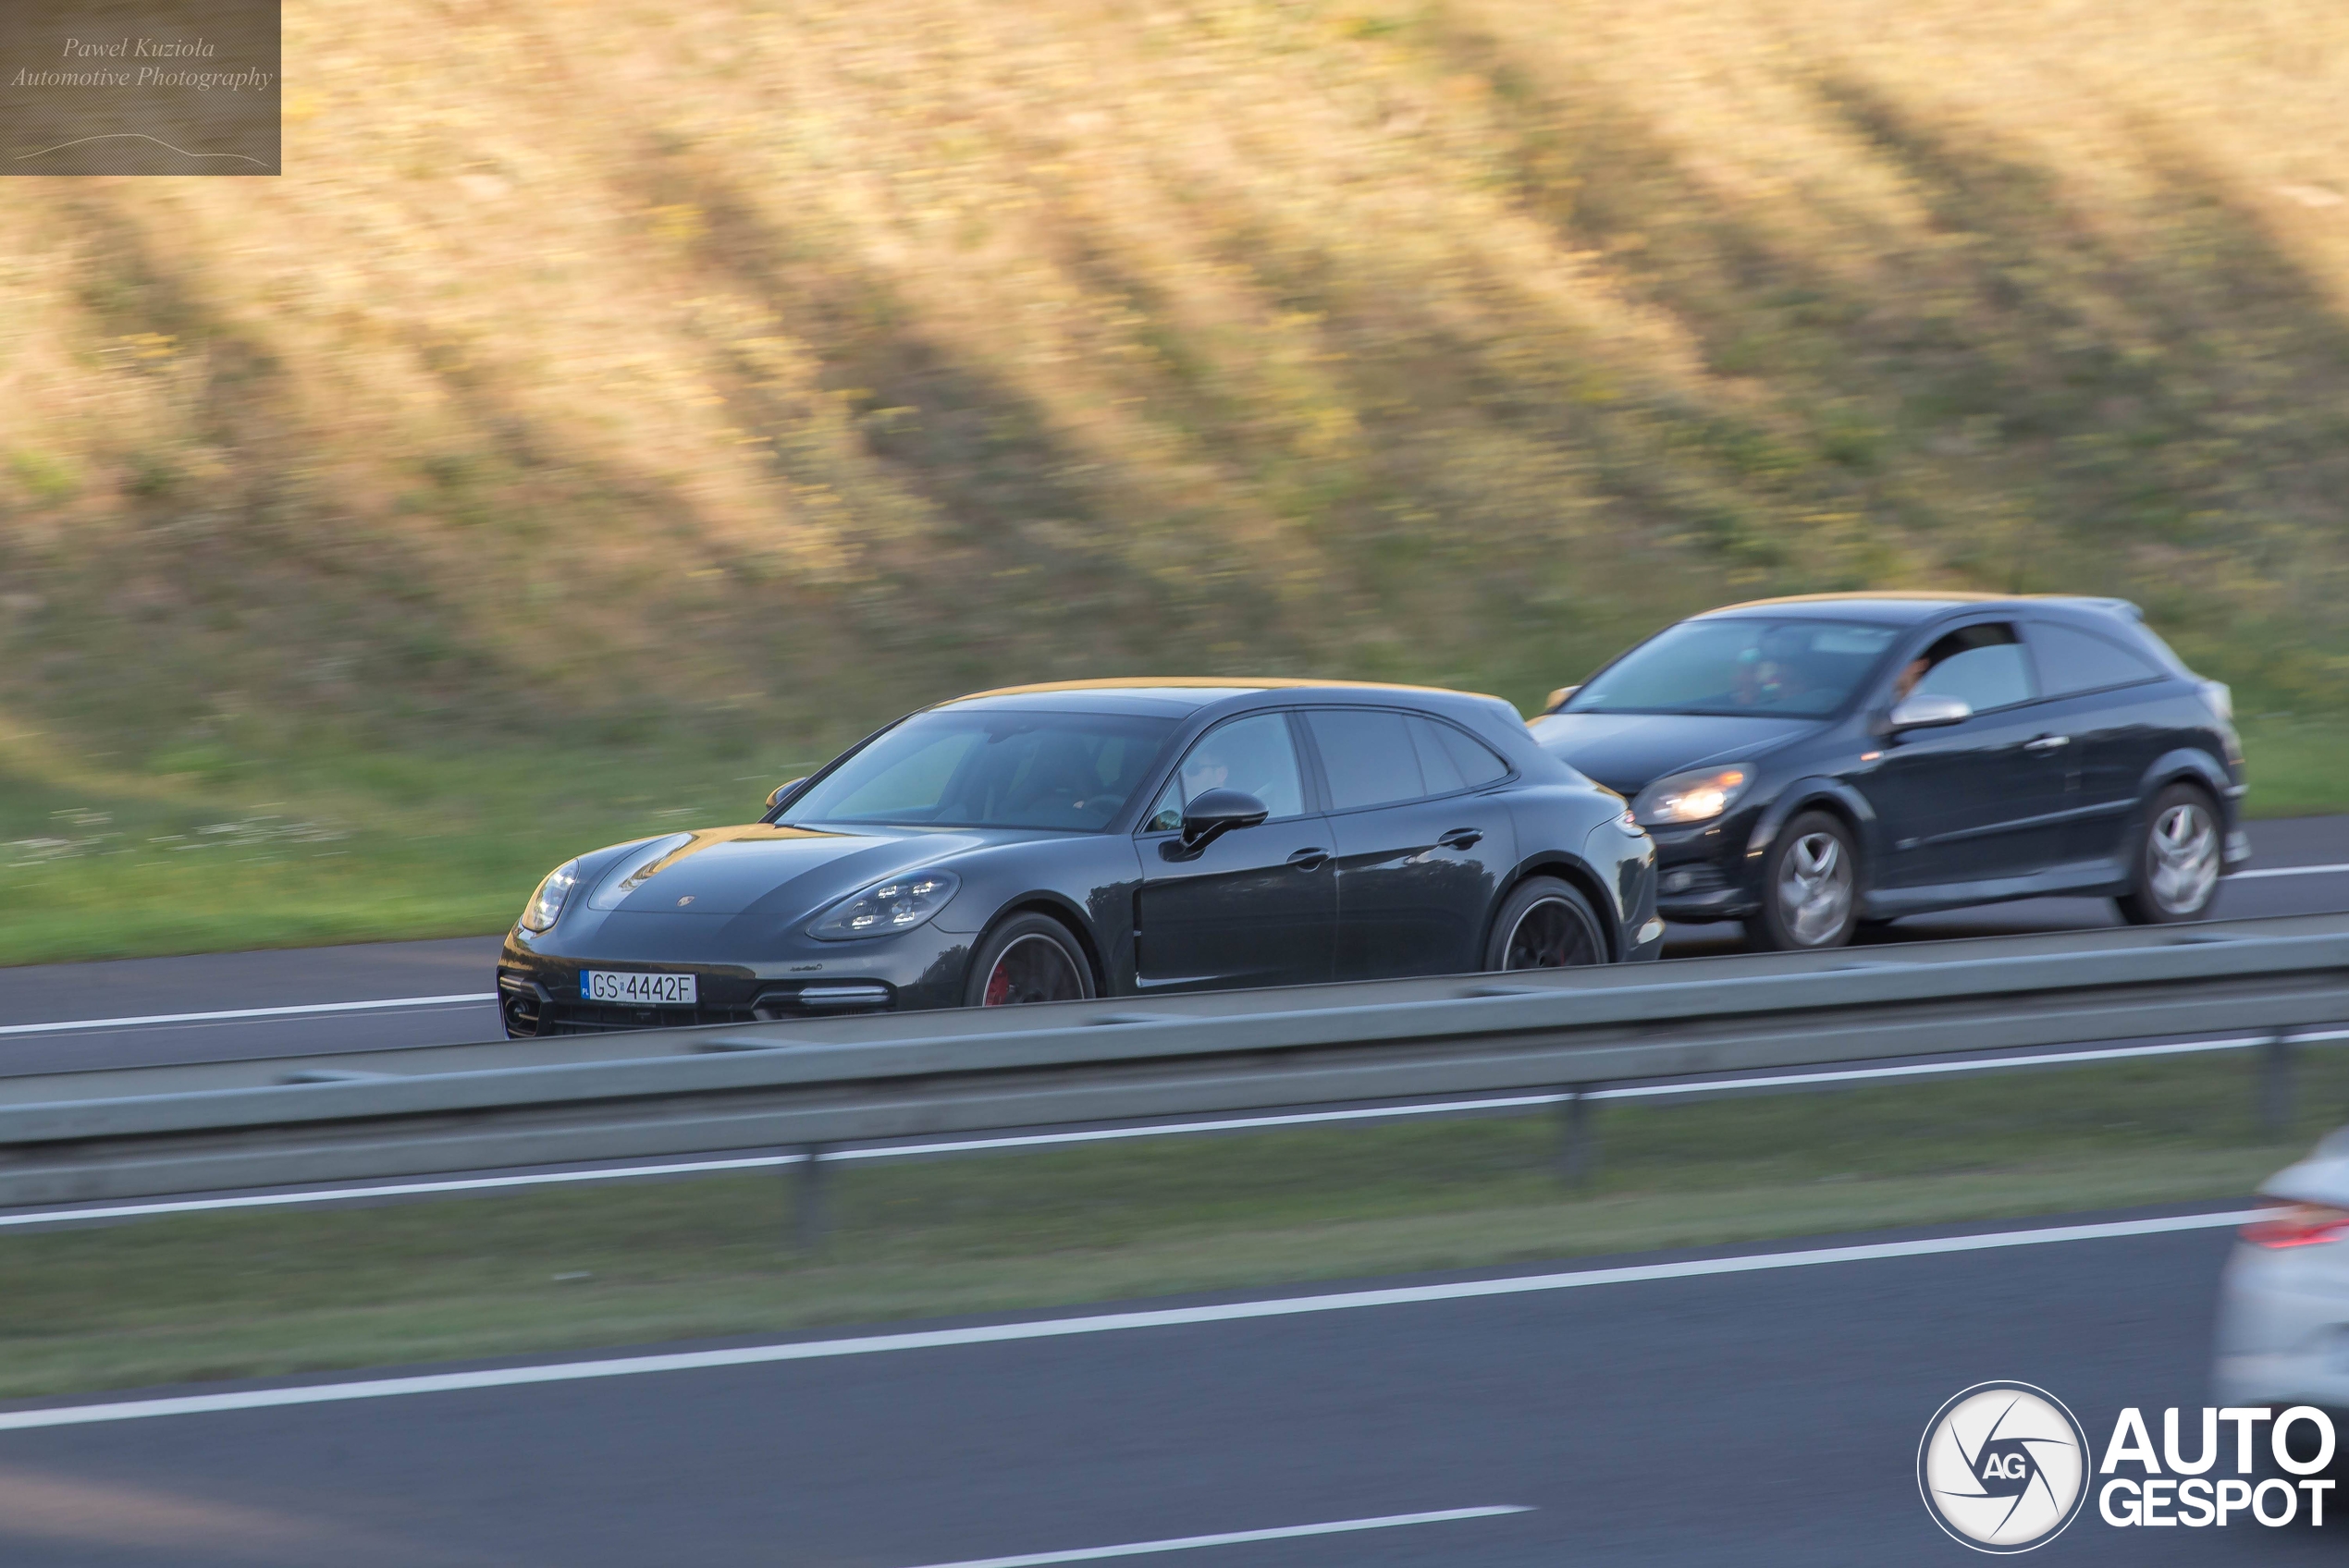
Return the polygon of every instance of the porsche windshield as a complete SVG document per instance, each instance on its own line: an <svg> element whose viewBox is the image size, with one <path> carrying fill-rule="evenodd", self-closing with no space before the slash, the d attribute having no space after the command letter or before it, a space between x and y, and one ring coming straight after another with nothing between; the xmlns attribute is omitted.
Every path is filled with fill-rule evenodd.
<svg viewBox="0 0 2349 1568"><path fill-rule="evenodd" d="M1898 628L1838 620L1786 620L1740 618L1685 621L1661 632L1600 673L1568 702L1562 712L1823 716L1839 709L1880 660L1899 633Z"/></svg>
<svg viewBox="0 0 2349 1568"><path fill-rule="evenodd" d="M917 714L875 740L786 808L780 820L793 825L865 823L1094 831L1107 825L1144 783L1174 719L1055 711L949 711Z"/></svg>

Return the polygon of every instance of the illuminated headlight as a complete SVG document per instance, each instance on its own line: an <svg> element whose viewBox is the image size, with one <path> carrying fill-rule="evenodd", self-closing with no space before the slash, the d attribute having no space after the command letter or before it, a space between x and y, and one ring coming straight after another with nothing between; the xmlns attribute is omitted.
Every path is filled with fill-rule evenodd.
<svg viewBox="0 0 2349 1568"><path fill-rule="evenodd" d="M882 936L913 928L930 919L953 898L959 880L950 873L932 871L894 878L874 886L832 907L807 928L809 936L827 941Z"/></svg>
<svg viewBox="0 0 2349 1568"><path fill-rule="evenodd" d="M1753 775L1750 767L1734 765L1674 775L1656 781L1642 791L1633 803L1632 812L1640 823L1648 827L1683 825L1717 817L1737 802L1749 787Z"/></svg>
<svg viewBox="0 0 2349 1568"><path fill-rule="evenodd" d="M535 933L547 931L556 923L578 877L578 861L572 860L558 867L544 878L527 903L520 920L522 928Z"/></svg>

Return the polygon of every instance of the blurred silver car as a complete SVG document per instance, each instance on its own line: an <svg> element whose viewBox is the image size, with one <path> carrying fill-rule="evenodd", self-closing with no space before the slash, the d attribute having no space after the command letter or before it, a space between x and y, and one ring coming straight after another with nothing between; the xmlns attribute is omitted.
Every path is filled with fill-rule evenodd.
<svg viewBox="0 0 2349 1568"><path fill-rule="evenodd" d="M2337 1412L2349 1411L2349 1127L2331 1133L2307 1158L2279 1172L2261 1187L2262 1210L2245 1226L2223 1272L2217 1327L2214 1392L2223 1405L2281 1407L2304 1403Z"/></svg>

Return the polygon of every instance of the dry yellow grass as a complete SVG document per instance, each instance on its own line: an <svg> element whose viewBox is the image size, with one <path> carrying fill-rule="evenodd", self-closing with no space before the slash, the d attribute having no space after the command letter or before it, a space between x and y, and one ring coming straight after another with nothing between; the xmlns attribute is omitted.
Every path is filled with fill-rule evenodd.
<svg viewBox="0 0 2349 1568"><path fill-rule="evenodd" d="M1665 619L1722 599L1798 588L1940 584L2125 593L2257 708L2337 712L2349 664L2349 11L2324 3L1664 0L288 0L284 178L0 180L0 808L129 798L258 759L430 745L814 751L914 703L987 684L1149 668L1264 669L1469 684L1528 701Z"/></svg>

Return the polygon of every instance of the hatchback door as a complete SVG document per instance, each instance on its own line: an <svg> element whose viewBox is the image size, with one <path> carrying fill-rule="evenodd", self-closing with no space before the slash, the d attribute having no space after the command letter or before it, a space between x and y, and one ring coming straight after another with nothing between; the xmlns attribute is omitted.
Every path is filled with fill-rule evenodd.
<svg viewBox="0 0 2349 1568"><path fill-rule="evenodd" d="M1903 671L1927 666L1906 694L1955 696L1974 706L1974 717L1954 725L1907 730L1888 736L1866 792L1879 817L1887 856L1874 881L1890 890L2008 879L2041 871L2060 861L2067 774L2060 731L2052 729L2026 653L2011 623L1971 624L1942 636Z"/></svg>
<svg viewBox="0 0 2349 1568"><path fill-rule="evenodd" d="M1230 988L1322 982L1333 976L1336 900L1329 823L1312 810L1288 714L1273 711L1234 718L1210 730L1194 744L1146 818L1138 839L1144 882L1137 897L1137 984L1140 991ZM1228 831L1196 853L1183 850L1179 833L1184 803L1205 790L1236 789L1259 798L1270 813L1263 825Z"/></svg>
<svg viewBox="0 0 2349 1568"><path fill-rule="evenodd" d="M1514 825L1505 798L1491 788L1507 780L1511 769L1488 747L1445 720L1393 709L1332 708L1309 710L1305 717L1325 782L1336 847L1337 976L1357 979L1469 972L1482 968L1483 925L1518 858Z"/></svg>

